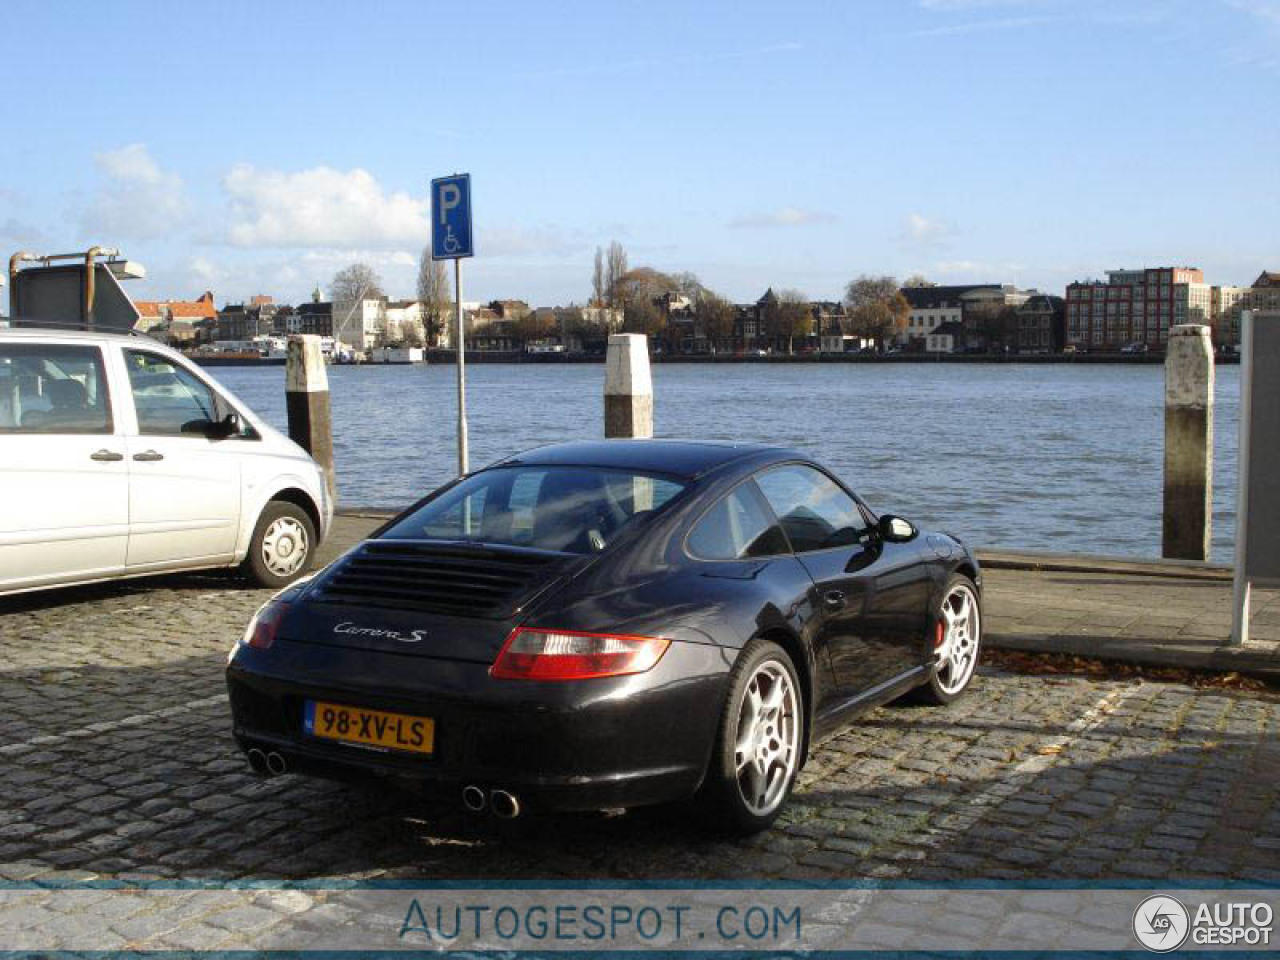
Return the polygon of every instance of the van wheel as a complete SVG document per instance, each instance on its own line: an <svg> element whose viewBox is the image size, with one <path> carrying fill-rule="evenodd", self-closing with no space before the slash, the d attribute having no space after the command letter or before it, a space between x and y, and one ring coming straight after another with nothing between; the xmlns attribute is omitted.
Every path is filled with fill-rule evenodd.
<svg viewBox="0 0 1280 960"><path fill-rule="evenodd" d="M260 586L279 589L306 573L313 561L316 540L314 526L310 518L302 508L290 502L273 500L265 507L256 524L248 552L241 568L243 574Z"/></svg>
<svg viewBox="0 0 1280 960"><path fill-rule="evenodd" d="M719 832L732 835L748 835L768 828L776 818L790 793L800 765L804 728L804 704L799 682L792 660L780 646L766 640L756 640L741 653L730 677L712 760L699 798L710 825Z"/></svg>

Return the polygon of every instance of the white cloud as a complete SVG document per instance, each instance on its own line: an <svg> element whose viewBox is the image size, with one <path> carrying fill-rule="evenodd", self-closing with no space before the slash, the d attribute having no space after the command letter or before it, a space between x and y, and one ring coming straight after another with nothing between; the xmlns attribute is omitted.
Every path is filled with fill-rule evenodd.
<svg viewBox="0 0 1280 960"><path fill-rule="evenodd" d="M735 228L757 228L790 227L834 222L838 219L832 214L786 206L773 211L743 215L729 222L729 226Z"/></svg>
<svg viewBox="0 0 1280 960"><path fill-rule="evenodd" d="M136 143L95 155L95 164L105 181L84 212L81 223L83 231L98 241L109 244L118 239L152 239L174 233L185 226L189 209L182 180L177 174L162 170L144 144Z"/></svg>
<svg viewBox="0 0 1280 960"><path fill-rule="evenodd" d="M909 245L925 246L941 244L949 240L956 232L954 225L943 219L931 218L917 212L911 212L907 216L900 239Z"/></svg>
<svg viewBox="0 0 1280 960"><path fill-rule="evenodd" d="M429 236L427 200L404 192L387 192L368 171L358 168L344 172L324 165L296 172L261 170L245 163L233 167L222 180L232 209L228 238L233 245L248 247L382 248L424 245Z"/></svg>

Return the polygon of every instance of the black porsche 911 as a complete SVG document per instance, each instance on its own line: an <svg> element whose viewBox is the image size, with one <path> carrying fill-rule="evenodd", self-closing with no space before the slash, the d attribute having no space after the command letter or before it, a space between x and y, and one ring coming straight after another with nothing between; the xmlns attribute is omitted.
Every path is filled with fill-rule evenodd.
<svg viewBox="0 0 1280 960"><path fill-rule="evenodd" d="M923 532L899 516L877 516L834 477L801 453L760 446L644 440L562 443L520 454L459 479L416 503L314 577L283 590L258 612L230 657L227 674L236 738L259 773L301 772L333 777L387 776L429 781L457 791L467 808L513 818L525 809L572 810L630 807L696 796L721 826L741 833L761 830L775 819L814 740L863 710L912 691L943 704L962 694L971 681L981 642L981 571L970 549L949 535Z"/></svg>

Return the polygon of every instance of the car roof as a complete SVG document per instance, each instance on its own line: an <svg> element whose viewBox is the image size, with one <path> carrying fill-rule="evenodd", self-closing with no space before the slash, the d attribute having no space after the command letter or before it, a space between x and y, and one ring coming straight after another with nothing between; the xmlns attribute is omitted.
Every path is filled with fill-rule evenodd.
<svg viewBox="0 0 1280 960"><path fill-rule="evenodd" d="M660 473L691 479L733 462L747 460L762 463L794 459L809 460L805 455L779 447L759 444L668 439L612 439L597 441L570 441L543 446L512 456L492 466L506 466L521 464L590 466Z"/></svg>
<svg viewBox="0 0 1280 960"><path fill-rule="evenodd" d="M83 329L69 325L37 325L33 321L30 325L12 326L0 326L0 336L12 336L36 339L50 339L54 338L135 341L142 339L158 342L140 331L99 328L91 330ZM6 318L7 323L24 324L24 318Z"/></svg>

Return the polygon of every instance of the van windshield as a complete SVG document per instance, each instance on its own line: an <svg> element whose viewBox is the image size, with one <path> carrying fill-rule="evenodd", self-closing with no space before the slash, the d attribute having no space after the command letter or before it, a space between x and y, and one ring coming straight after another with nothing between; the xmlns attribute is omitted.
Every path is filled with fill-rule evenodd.
<svg viewBox="0 0 1280 960"><path fill-rule="evenodd" d="M528 465L496 468L478 473L409 514L380 536L390 539L440 539L525 547L580 554L602 552L624 528L631 529L660 512L685 486L671 478L630 471L578 466Z"/></svg>

